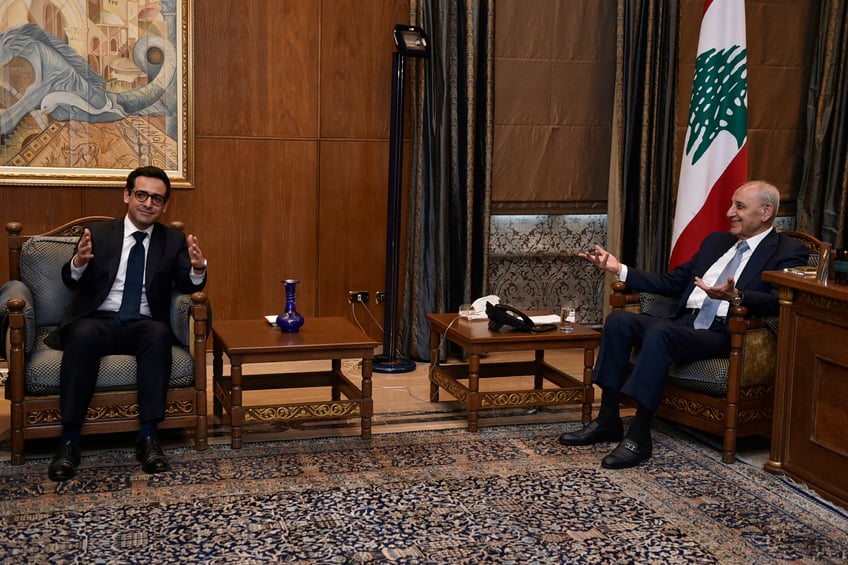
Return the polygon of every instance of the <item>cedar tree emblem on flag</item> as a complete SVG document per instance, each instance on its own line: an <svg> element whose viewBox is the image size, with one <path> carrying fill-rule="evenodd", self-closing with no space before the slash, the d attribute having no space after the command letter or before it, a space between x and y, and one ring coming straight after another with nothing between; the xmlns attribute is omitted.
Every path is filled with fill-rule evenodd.
<svg viewBox="0 0 848 565"><path fill-rule="evenodd" d="M741 148L747 136L747 115L746 96L747 92L746 69L746 51L737 45L727 50L711 49L698 55L692 94L688 127L693 131L686 145L686 153L690 154L694 148L691 161L696 164L707 150L720 131L728 131L737 141L737 147Z"/></svg>

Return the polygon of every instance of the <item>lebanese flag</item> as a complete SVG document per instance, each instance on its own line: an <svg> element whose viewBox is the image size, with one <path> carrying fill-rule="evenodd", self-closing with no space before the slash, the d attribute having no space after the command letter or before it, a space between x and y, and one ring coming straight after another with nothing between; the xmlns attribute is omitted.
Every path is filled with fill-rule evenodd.
<svg viewBox="0 0 848 565"><path fill-rule="evenodd" d="M678 189L669 266L673 268L687 261L693 256L708 233L728 228L727 212L733 192L747 180L747 57L744 0L705 0L700 32L697 57Z"/></svg>

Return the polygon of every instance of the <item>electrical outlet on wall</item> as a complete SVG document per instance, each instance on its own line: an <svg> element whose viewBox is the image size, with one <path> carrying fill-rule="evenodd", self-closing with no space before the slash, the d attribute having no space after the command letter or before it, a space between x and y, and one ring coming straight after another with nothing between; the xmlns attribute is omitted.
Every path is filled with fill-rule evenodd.
<svg viewBox="0 0 848 565"><path fill-rule="evenodd" d="M360 303L368 303L370 298L370 293L367 291L349 291L349 301L351 304Z"/></svg>

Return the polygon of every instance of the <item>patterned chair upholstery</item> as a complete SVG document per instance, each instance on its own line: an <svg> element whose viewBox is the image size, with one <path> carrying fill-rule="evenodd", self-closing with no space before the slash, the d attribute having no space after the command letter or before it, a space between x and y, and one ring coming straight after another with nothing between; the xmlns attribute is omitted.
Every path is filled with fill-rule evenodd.
<svg viewBox="0 0 848 565"><path fill-rule="evenodd" d="M732 316L728 323L731 339L731 351L727 358L708 359L684 364L675 364L671 367L657 413L659 417L723 437L722 460L726 463L734 463L737 438L753 435L768 435L771 431L774 391L773 385L776 366L778 317L758 318L748 317L747 308L740 306L731 309ZM611 309L638 312L645 310L657 302L669 298L649 293L631 293L624 282L613 282L610 299ZM800 232L784 232L803 242L811 251L808 265L818 267L817 276L822 277L819 259L827 245L810 235ZM634 361L639 351L633 351Z"/></svg>
<svg viewBox="0 0 848 565"><path fill-rule="evenodd" d="M76 220L42 235L22 236L22 224L15 222L7 223L10 273L9 281L0 288L0 331L3 335L2 352L8 359L9 375L5 390L7 399L11 401L11 460L13 464L23 464L25 439L61 436L61 413L59 401L59 377L62 352L45 346L44 339L58 324L73 295L61 280L61 268L70 258L85 224L110 218L88 217ZM189 428L193 434L196 449L207 448L206 389L206 348L207 322L211 313L204 293L182 294L175 291L172 299L171 328L178 341L172 348L172 365L166 407L166 417L159 428ZM138 426L138 410L136 394L136 361L132 355L111 355L101 359L95 395L89 408L83 430L83 434L136 430ZM182 229L182 223L174 222L175 227Z"/></svg>

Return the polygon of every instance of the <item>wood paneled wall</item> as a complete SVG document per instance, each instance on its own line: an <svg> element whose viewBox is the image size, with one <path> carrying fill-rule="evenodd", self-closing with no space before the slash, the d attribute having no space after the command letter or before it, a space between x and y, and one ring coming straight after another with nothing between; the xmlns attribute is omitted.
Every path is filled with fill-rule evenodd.
<svg viewBox="0 0 848 565"><path fill-rule="evenodd" d="M385 237L391 86L392 29L396 23L409 23L408 0L243 0L236 2L193 0L194 57L195 189L174 191L166 219L181 219L199 238L210 265L208 289L216 319L243 319L278 313L284 305L282 278L298 278L297 308L305 316L352 315L347 290L369 290L371 311L382 324L383 309L373 299L385 284ZM0 187L0 219L22 221L27 233L38 233L77 217L96 214L120 215L125 211L120 188L9 187ZM355 316L376 340L382 334L360 305ZM6 253L0 259L0 281L9 273Z"/></svg>

